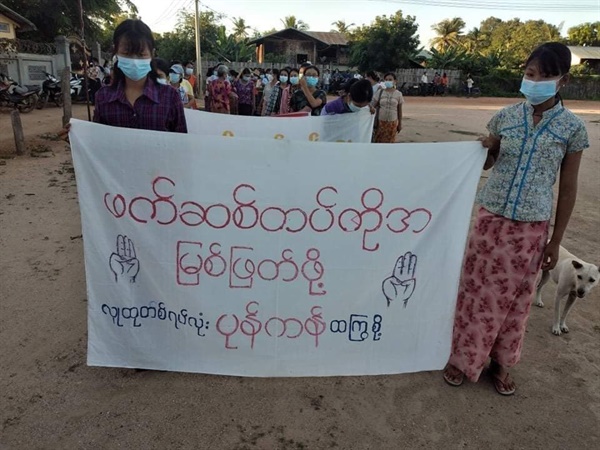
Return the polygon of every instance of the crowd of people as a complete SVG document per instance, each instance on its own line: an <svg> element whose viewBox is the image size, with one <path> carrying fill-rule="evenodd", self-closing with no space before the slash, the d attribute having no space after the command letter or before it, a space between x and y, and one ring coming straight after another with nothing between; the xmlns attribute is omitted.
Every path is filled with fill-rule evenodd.
<svg viewBox="0 0 600 450"><path fill-rule="evenodd" d="M383 82L375 72L368 72L364 77L357 74L343 78L343 83L338 83L339 72L335 72L333 77L327 68L322 74L318 67L308 62L297 68L293 67L260 69L245 68L239 73L222 63L210 69L206 75L205 110L213 113L264 116L279 116L294 113L303 113L314 116L353 113L367 110L376 116L374 143L394 143L401 128L403 96L397 88L397 78L393 72L385 74ZM332 101L328 100L329 93L333 93L338 97Z"/></svg>
<svg viewBox="0 0 600 450"><path fill-rule="evenodd" d="M519 361L537 275L540 269L549 270L556 265L560 245L576 199L578 174L582 152L589 144L584 122L564 107L559 91L569 82L571 53L564 44L552 42L536 48L526 62L521 90L526 100L504 108L495 114L488 124L489 136L482 141L482 150L487 152L486 169L493 169L477 200L480 206L465 255L455 315L451 357L443 375L446 382L454 386L462 385L464 378L476 382L490 359L489 370L498 394L512 395L517 387L507 371ZM364 77L352 77L345 82L338 98L328 103L326 87L333 83L334 75L321 78L323 88L319 86L320 70L313 65L260 72L244 69L238 75L222 64L211 70L206 87L206 106L212 113L250 115L255 113L266 116L303 112L313 115L353 113L367 109L378 118L376 142L389 142L402 127L402 94L397 90L395 73L386 73L381 82L376 73L370 72ZM195 86L190 64L167 64L153 59L154 39L150 29L141 20L127 19L118 26L114 34L116 57L112 83L97 92L94 121L105 125L186 133L184 107L195 107L187 85ZM548 232L553 209L553 188L559 172L560 180L553 232ZM444 85L444 75L437 74L439 85ZM422 83L428 83L427 74L423 73Z"/></svg>

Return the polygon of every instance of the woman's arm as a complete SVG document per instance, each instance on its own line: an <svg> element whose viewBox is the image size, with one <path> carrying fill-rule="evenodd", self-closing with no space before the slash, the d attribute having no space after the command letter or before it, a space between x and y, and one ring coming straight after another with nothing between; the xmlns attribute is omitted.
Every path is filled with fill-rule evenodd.
<svg viewBox="0 0 600 450"><path fill-rule="evenodd" d="M487 170L493 167L498 158L500 148L501 138L490 133L487 137L480 139L482 143L482 146L488 149L487 156L483 169Z"/></svg>
<svg viewBox="0 0 600 450"><path fill-rule="evenodd" d="M544 254L542 265L542 270L550 270L555 267L558 259L559 248L574 207L577 195L578 174L583 151L572 153L567 153L563 160L560 171L560 175L558 201L556 212L554 228L550 241L547 245Z"/></svg>
<svg viewBox="0 0 600 450"><path fill-rule="evenodd" d="M316 98L314 97L309 89L305 78L302 78L299 83L302 90L309 104L311 109L317 108L323 104L323 102L320 98ZM306 111L306 108L302 109Z"/></svg>

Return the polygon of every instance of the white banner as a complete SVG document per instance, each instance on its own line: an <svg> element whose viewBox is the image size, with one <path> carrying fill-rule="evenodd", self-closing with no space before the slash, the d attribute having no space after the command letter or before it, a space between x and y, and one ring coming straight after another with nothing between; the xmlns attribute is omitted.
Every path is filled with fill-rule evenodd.
<svg viewBox="0 0 600 450"><path fill-rule="evenodd" d="M374 116L368 111L361 111L356 113L326 116L288 117L265 117L243 116L209 113L201 111L186 109L185 113L189 134L195 134L205 136L216 136L287 140L305 141L371 143Z"/></svg>
<svg viewBox="0 0 600 450"><path fill-rule="evenodd" d="M478 142L391 145L312 143L205 136L200 140L195 136L112 127L72 120L71 139L82 216L89 315L88 364L95 365L249 376L312 376L386 374L441 369L448 359L458 281L473 201L485 155Z"/></svg>

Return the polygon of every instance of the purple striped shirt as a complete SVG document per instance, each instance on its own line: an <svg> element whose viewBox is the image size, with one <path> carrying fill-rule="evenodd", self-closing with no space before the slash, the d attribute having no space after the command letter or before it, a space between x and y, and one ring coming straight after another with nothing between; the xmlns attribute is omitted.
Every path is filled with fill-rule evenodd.
<svg viewBox="0 0 600 450"><path fill-rule="evenodd" d="M184 113L183 104L177 91L170 86L162 85L147 77L142 96L135 101L133 107L126 98L124 82L119 83L118 86L105 86L97 92L95 100L94 122L112 126L160 131L187 133L187 126Z"/></svg>

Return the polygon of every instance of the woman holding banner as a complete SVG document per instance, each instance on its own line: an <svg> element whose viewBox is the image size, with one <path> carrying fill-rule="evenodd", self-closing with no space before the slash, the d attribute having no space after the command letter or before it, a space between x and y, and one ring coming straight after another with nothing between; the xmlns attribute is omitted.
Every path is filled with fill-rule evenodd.
<svg viewBox="0 0 600 450"><path fill-rule="evenodd" d="M112 84L100 89L97 94L93 121L112 126L186 133L187 129L182 102L177 91L169 86L157 83L155 76L150 77L152 56L154 52L154 39L150 28L139 19L126 19L116 28L113 37L113 42L117 61L114 66Z"/></svg>
<svg viewBox="0 0 600 450"><path fill-rule="evenodd" d="M549 271L556 265L561 242L576 200L578 173L583 149L590 147L584 122L563 106L559 91L568 83L572 52L564 44L554 42L542 45L533 51L526 63L521 89L526 101L502 109L488 123L489 136L481 142L489 150L484 169L495 167L477 198L480 205L465 253L455 315L451 355L443 376L448 385L461 386L465 377L476 383L490 358L489 370L495 388L500 395L513 395L517 387L508 372L520 359L530 309L540 270ZM549 240L549 228L553 210L553 187L560 172L560 178L554 227Z"/></svg>

